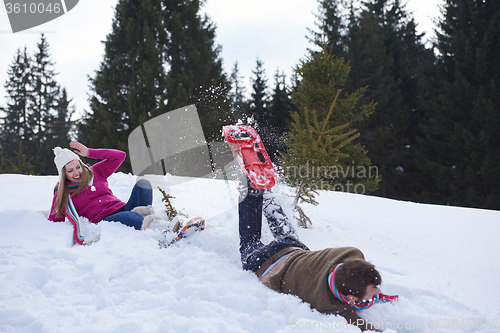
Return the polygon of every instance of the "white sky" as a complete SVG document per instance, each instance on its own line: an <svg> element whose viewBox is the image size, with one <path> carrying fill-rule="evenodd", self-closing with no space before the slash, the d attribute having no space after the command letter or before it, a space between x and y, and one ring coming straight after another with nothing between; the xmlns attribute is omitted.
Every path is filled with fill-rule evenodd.
<svg viewBox="0 0 500 333"><path fill-rule="evenodd" d="M248 86L246 94L250 93L250 79L257 58L264 61L269 87L274 87L274 75L277 68L286 73L288 83L293 68L307 53L307 48L312 46L306 39L307 28L315 28L315 16L318 12L318 2L314 0L208 0L203 8L216 25L216 43L222 46L221 56L226 72L229 76L236 60L244 83ZM17 49L26 47L33 54L40 39L40 33L45 33L58 76L56 78L59 84L66 89L77 111L78 116L88 109L88 76L93 77L103 58L104 48L102 42L110 32L117 0L80 0L76 7L64 15L52 21L13 35L8 19L5 7L0 4L0 105L5 105L5 91L3 86L7 79L7 70L12 63ZM440 14L439 7L445 0L408 0L407 7L413 14L418 24L417 31L427 33L426 39L433 36L434 21Z"/></svg>

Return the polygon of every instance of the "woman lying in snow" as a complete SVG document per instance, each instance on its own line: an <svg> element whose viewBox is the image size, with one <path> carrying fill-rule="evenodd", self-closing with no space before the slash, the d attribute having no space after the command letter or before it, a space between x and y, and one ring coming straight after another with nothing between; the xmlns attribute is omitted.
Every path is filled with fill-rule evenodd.
<svg viewBox="0 0 500 333"><path fill-rule="evenodd" d="M307 246L300 242L294 229L270 190L253 189L249 180L248 185L241 190L242 199L239 204L239 220L240 250L243 269L253 271L262 283L276 291L297 296L302 300L321 313L345 316L347 323L358 326L362 331L369 330L379 331L375 326L359 317L355 311L367 309L379 301L390 302L397 300L398 296L383 295L378 288L382 282L381 277L375 266L364 260L364 255L359 249L352 247L330 248L318 251L310 251ZM261 240L262 212L266 218L275 240L265 246Z"/></svg>
<svg viewBox="0 0 500 333"><path fill-rule="evenodd" d="M90 149L78 142L72 142L70 145L79 155L68 149L63 149L59 147L54 148L55 162L59 175L59 182L55 187L51 210L48 219L57 222L64 221L66 216L70 220L79 216L86 217L90 222L97 223L102 220L109 221L116 221L139 230L143 230L153 226L161 228L168 227L167 222L154 212L152 206L152 187L148 180L142 179L137 182L134 187L127 203L122 202L112 192L108 185L107 178L115 172L125 159L126 153L118 150L108 149ZM83 163L78 155L91 158L103 160L89 167Z"/></svg>

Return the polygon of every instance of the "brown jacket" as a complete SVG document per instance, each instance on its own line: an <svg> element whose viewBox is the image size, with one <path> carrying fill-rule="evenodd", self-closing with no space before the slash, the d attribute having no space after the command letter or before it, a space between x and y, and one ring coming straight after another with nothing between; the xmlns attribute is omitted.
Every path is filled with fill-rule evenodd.
<svg viewBox="0 0 500 333"><path fill-rule="evenodd" d="M343 247L341 248L330 248L318 251L311 251L299 250L292 253L280 271L273 275L266 281L265 285L276 291L297 296L305 302L309 303L311 307L322 313L327 314L341 315L351 324L356 325L362 330L376 330L369 322L362 319L355 313L355 309L351 306L342 302L335 297L331 291L328 284L328 277L335 267L347 259L359 258L364 260L364 255L359 249L352 247Z"/></svg>

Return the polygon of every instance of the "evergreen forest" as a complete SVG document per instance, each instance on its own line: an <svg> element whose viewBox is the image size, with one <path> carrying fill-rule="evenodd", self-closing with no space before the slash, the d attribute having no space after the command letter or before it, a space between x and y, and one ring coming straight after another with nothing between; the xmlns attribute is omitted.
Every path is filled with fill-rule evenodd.
<svg viewBox="0 0 500 333"><path fill-rule="evenodd" d="M105 147L128 151L128 134L146 121L163 113L195 103L207 142L222 141L221 127L239 122L253 126L258 130L271 157L284 181L297 188L302 201L313 203L316 190L338 190L362 193L400 200L500 210L500 0L445 0L441 19L436 23L435 38L430 41L417 32L415 19L401 0L319 0L315 24L307 30L311 46L297 62L294 75L288 78L279 68L273 73L265 73L264 66L266 59L256 59L251 79L251 91L247 91L237 61L229 74L224 72L220 46L215 43L216 23L202 13L203 0L119 0L116 6L111 31L104 42L105 49L100 66L90 73L89 110L75 120L71 94L57 82L57 64L53 62L48 38L43 33L31 52L28 45L14 54L4 84L6 95L0 101L0 173L14 173L47 175L56 174L51 151L54 146L67 147L69 141L75 139L90 147ZM309 168L306 178L293 173L305 165ZM131 167L128 158L119 170L130 173Z"/></svg>

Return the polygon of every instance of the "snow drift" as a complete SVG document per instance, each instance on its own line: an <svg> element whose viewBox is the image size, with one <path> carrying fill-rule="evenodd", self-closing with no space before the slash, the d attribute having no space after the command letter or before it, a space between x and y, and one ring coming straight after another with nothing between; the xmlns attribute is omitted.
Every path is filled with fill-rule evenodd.
<svg viewBox="0 0 500 333"><path fill-rule="evenodd" d="M100 241L90 246L72 246L72 225L68 222L56 223L46 220L57 176L27 176L0 174L0 332L7 332L346 332L359 332L358 328L348 326L344 318L320 314L296 297L277 293L260 284L253 274L242 270L238 252L237 199L236 184L217 180L191 179L170 187L174 205L192 217L200 215L207 219L206 230L165 249L158 249L158 234L150 230L140 232L115 222L102 222L95 226L101 234ZM319 206L303 207L314 223L311 229L297 229L301 240L313 250L341 246L355 246L363 251L367 259L376 265L383 278L382 291L389 294L399 294L401 300L394 304L379 304L359 314L382 329L391 328L399 332L499 332L500 321L499 298L500 212L412 203L338 192L322 192L318 198ZM119 173L109 177L110 187L121 200L127 200L135 180L135 176ZM289 188L277 185L275 191L286 211L290 208ZM160 192L155 189L153 205L157 211L163 211ZM264 241L271 240L270 232L264 227Z"/></svg>

